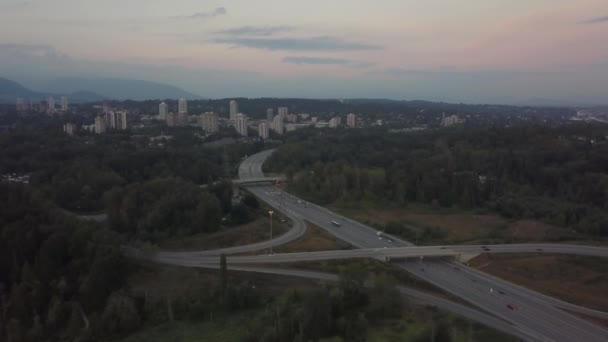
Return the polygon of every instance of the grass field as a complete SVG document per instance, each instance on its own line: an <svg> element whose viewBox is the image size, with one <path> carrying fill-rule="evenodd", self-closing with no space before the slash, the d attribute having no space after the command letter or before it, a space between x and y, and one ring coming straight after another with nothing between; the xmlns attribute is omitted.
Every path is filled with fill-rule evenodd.
<svg viewBox="0 0 608 342"><path fill-rule="evenodd" d="M289 252L307 252L329 250L333 250L346 249L351 248L349 244L337 239L322 229L312 224L307 222L307 230L303 236L296 240L281 246L275 248L274 251L282 253Z"/></svg>
<svg viewBox="0 0 608 342"><path fill-rule="evenodd" d="M523 255L519 256L505 255L482 255L470 261L469 264L485 272L534 290L566 301L575 304L603 311L608 311L608 264L605 259L600 258L575 256L539 255Z"/></svg>
<svg viewBox="0 0 608 342"><path fill-rule="evenodd" d="M159 248L170 250L201 250L228 247L254 243L266 240L270 238L269 222L267 217L260 217L253 221L247 224L235 227L225 227L216 233L208 234L199 234L187 237L169 239L159 243ZM275 219L273 226L273 236L276 237L285 233L290 228L291 222L282 223Z"/></svg>
<svg viewBox="0 0 608 342"><path fill-rule="evenodd" d="M443 238L422 242L426 244L458 244L531 242L550 241L566 233L566 229L553 226L538 221L526 220L508 220L497 215L487 214L448 208L435 208L428 206L416 205L412 204L402 208L380 208L372 206L342 207L333 207L337 211L349 217L374 226L381 229L387 224L394 222L401 223L413 232L420 233L426 228L438 228L443 234Z"/></svg>

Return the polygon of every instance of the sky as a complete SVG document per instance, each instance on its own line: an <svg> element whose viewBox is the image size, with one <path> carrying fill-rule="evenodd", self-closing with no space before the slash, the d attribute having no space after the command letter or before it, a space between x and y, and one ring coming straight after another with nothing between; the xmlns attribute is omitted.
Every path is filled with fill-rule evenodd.
<svg viewBox="0 0 608 342"><path fill-rule="evenodd" d="M596 104L608 102L608 0L376 0L256 0L0 0L0 75L34 87L57 77L110 77L149 80L175 85L202 96L211 98L240 97L377 98L418 99L482 103L521 103L538 100Z"/></svg>

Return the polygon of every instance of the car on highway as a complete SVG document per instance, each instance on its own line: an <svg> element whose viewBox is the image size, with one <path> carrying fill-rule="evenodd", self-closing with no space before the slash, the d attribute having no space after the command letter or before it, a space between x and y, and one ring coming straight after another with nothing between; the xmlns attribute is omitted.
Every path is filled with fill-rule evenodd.
<svg viewBox="0 0 608 342"><path fill-rule="evenodd" d="M519 309L518 307L513 304L507 304L507 306L506 304L507 308L513 311L518 311Z"/></svg>
<svg viewBox="0 0 608 342"><path fill-rule="evenodd" d="M336 222L338 221L333 220L331 221L332 225L333 225L337 227L340 227L341 226L340 223Z"/></svg>

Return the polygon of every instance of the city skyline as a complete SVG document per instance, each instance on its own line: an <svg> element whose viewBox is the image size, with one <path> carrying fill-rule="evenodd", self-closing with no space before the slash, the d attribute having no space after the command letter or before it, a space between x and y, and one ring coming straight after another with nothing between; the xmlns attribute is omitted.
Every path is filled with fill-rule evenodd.
<svg viewBox="0 0 608 342"><path fill-rule="evenodd" d="M608 86L608 54L602 46L608 31L607 11L602 0L582 0L575 3L560 0L510 1L505 0L471 1L464 4L437 0L423 3L415 1L385 1L380 5L359 1L288 3L266 0L263 6L240 0L204 3L188 0L165 3L158 1L132 1L119 11L106 11L108 3L59 0L53 2L7 0L0 7L0 75L34 86L59 77L116 77L161 82L181 87L203 97L217 98L273 96L277 97L348 98L365 97L499 103L515 103L532 99L551 99L574 102L605 102ZM300 13L317 10L319 16L304 16Z"/></svg>

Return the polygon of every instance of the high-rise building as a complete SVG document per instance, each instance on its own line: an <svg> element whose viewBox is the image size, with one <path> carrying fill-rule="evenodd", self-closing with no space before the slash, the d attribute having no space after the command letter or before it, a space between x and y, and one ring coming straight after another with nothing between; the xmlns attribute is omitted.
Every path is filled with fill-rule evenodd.
<svg viewBox="0 0 608 342"><path fill-rule="evenodd" d="M177 120L176 125L182 127L187 127L189 124L189 115L186 113L181 112L177 114Z"/></svg>
<svg viewBox="0 0 608 342"><path fill-rule="evenodd" d="M166 122L167 126L172 127L178 126L177 125L177 114L172 112L171 112L167 114L166 118Z"/></svg>
<svg viewBox="0 0 608 342"><path fill-rule="evenodd" d="M357 118L355 114L353 113L351 113L347 115L347 126L350 128L356 128L357 126Z"/></svg>
<svg viewBox="0 0 608 342"><path fill-rule="evenodd" d="M105 121L106 127L109 131L110 130L116 129L117 125L116 120L116 113L113 111L109 111L105 113Z"/></svg>
<svg viewBox="0 0 608 342"><path fill-rule="evenodd" d="M340 126L342 123L342 118L339 116L337 116L335 117L337 125Z"/></svg>
<svg viewBox="0 0 608 342"><path fill-rule="evenodd" d="M231 100L230 103L230 119L233 123L235 121L237 116L239 113L239 109L238 102L234 100Z"/></svg>
<svg viewBox="0 0 608 342"><path fill-rule="evenodd" d="M329 128L337 128L339 124L338 121L339 120L335 117L329 120Z"/></svg>
<svg viewBox="0 0 608 342"><path fill-rule="evenodd" d="M281 116L281 120L284 121L289 114L289 112L288 107L279 107L278 110L278 115Z"/></svg>
<svg viewBox="0 0 608 342"><path fill-rule="evenodd" d="M188 103L186 99L184 98L180 98L178 102L178 113L188 113Z"/></svg>
<svg viewBox="0 0 608 342"><path fill-rule="evenodd" d="M67 112L68 110L68 97L66 96L61 96L61 111L63 112Z"/></svg>
<svg viewBox="0 0 608 342"><path fill-rule="evenodd" d="M247 116L241 113L240 113L236 115L235 126L236 129L239 134L246 137L248 134L248 120Z"/></svg>
<svg viewBox="0 0 608 342"><path fill-rule="evenodd" d="M116 123L116 128L119 130L127 130L128 128L127 116L127 112L121 111L123 112L120 112L116 113L116 119L115 117Z"/></svg>
<svg viewBox="0 0 608 342"><path fill-rule="evenodd" d="M284 124L282 119L280 115L276 115L273 120L272 125L272 130L276 132L277 134L282 135L284 132Z"/></svg>
<svg viewBox="0 0 608 342"><path fill-rule="evenodd" d="M168 113L169 113L169 107L165 102L161 102L159 105L159 118L161 121L165 121Z"/></svg>
<svg viewBox="0 0 608 342"><path fill-rule="evenodd" d="M273 121L274 116L274 112L273 108L268 108L266 112L266 118L269 123Z"/></svg>
<svg viewBox="0 0 608 342"><path fill-rule="evenodd" d="M104 116L97 116L95 119L94 128L94 132L97 134L102 134L106 132L106 120Z"/></svg>
<svg viewBox="0 0 608 342"><path fill-rule="evenodd" d="M24 98L17 98L16 101L16 109L18 112L22 112L26 111L26 103Z"/></svg>
<svg viewBox="0 0 608 342"><path fill-rule="evenodd" d="M68 123L63 125L63 130L67 135L72 136L76 130L76 125L71 123Z"/></svg>
<svg viewBox="0 0 608 342"><path fill-rule="evenodd" d="M54 113L55 111L55 101L53 96L49 96L47 100L48 109L48 113Z"/></svg>
<svg viewBox="0 0 608 342"><path fill-rule="evenodd" d="M258 133L260 138L264 139L268 139L269 135L269 126L267 122L261 122L258 127Z"/></svg>
<svg viewBox="0 0 608 342"><path fill-rule="evenodd" d="M217 113L211 112L206 112L201 115L201 126L204 131L208 133L214 133L218 131L219 129L219 116Z"/></svg>

